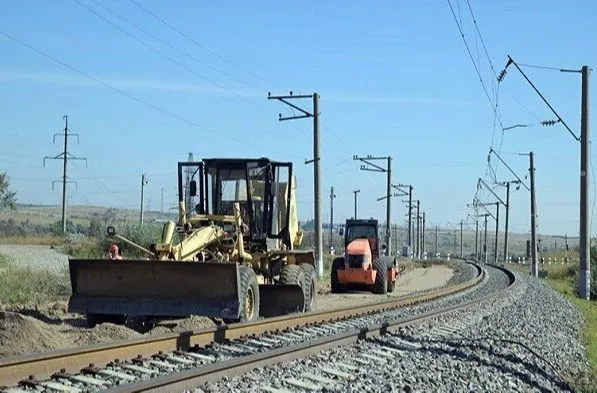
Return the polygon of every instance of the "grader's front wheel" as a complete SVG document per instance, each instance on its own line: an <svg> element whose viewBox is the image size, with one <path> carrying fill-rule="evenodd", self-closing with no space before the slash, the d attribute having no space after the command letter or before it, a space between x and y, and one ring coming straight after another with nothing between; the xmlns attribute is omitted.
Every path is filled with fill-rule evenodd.
<svg viewBox="0 0 597 393"><path fill-rule="evenodd" d="M256 321L259 317L259 307L260 303L259 296L259 287L256 275L252 268L248 266L239 266L240 286L240 313L239 318L233 319L223 319L227 323L246 322Z"/></svg>

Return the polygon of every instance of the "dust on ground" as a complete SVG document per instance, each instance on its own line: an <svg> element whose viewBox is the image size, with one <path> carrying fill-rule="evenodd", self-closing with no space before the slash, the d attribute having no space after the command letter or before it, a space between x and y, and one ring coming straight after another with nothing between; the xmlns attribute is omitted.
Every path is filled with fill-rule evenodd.
<svg viewBox="0 0 597 393"><path fill-rule="evenodd" d="M321 311L355 305L359 305L378 302L390 298L404 296L416 291L425 290L444 285L451 279L454 273L451 267L440 264L424 267L414 267L402 273L401 277L397 280L394 291L386 295L372 294L371 292L359 291L352 291L347 293L337 294L331 294L329 283L322 282L318 290L319 294L316 300L316 310Z"/></svg>
<svg viewBox="0 0 597 393"><path fill-rule="evenodd" d="M67 300L40 304L6 305L0 304L0 358L30 354L122 340L197 330L214 326L214 322L210 318L193 316L182 319L160 321L150 330L143 334L125 326L104 323L91 328L87 327L84 316L67 312ZM376 295L369 292L356 292L341 294L331 294L329 288L329 277L318 284L318 296L316 302L316 310L323 310L376 302L392 297L404 296L414 291L428 289L447 283L453 275L452 269L445 265L431 265L427 267L412 266L397 280L394 292L385 295Z"/></svg>
<svg viewBox="0 0 597 393"><path fill-rule="evenodd" d="M209 318L193 316L184 319L161 321L150 330L143 334L125 326L108 323L99 324L92 328L88 328L84 316L67 312L67 301L61 301L36 304L14 306L0 305L0 358L39 353L55 350L68 349L76 347L165 334L185 332L215 326Z"/></svg>

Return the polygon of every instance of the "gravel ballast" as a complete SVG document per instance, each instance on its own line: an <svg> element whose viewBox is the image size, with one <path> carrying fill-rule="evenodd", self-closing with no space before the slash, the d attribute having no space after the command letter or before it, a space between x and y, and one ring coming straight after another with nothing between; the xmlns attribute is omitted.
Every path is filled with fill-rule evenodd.
<svg viewBox="0 0 597 393"><path fill-rule="evenodd" d="M7 256L12 264L17 267L29 267L33 269L45 269L53 271L60 271L68 266L68 256L59 252L56 250L44 245L0 245L0 254Z"/></svg>
<svg viewBox="0 0 597 393"><path fill-rule="evenodd" d="M375 339L362 340L358 344L324 351L318 355L255 370L242 376L222 380L203 387L204 392L265 391L269 388L298 392L309 391L308 387L327 392L490 392L563 392L574 391L568 382L576 380L588 369L584 348L580 342L582 315L569 301L546 285L531 278L517 274L517 282L505 294L464 311L460 311ZM488 293L495 284L490 280L476 292L478 297ZM488 271L496 276L496 270L488 267ZM462 297L474 296L470 293Z"/></svg>

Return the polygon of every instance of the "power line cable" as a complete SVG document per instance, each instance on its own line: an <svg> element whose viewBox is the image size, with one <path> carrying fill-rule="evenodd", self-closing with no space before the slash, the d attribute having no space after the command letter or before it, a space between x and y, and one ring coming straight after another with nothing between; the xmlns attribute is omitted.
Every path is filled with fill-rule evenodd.
<svg viewBox="0 0 597 393"><path fill-rule="evenodd" d="M557 118L559 122L561 122L571 135L578 141L580 141L580 139L569 127L558 113L544 96L527 76L517 63L508 55L508 62L503 70L506 70L509 65L513 64L520 73L538 95L549 108Z"/></svg>
<svg viewBox="0 0 597 393"><path fill-rule="evenodd" d="M467 41L466 40L461 24L459 23L453 7L450 0L447 0L449 6L453 17L455 21L465 46L470 59L473 64L475 70L481 84L484 92L496 117L497 117L499 124L503 127L502 121L498 114L497 109L494 105L494 103L490 96L488 91L486 87L479 69L475 61Z"/></svg>
<svg viewBox="0 0 597 393"><path fill-rule="evenodd" d="M222 60L232 66L250 75L254 78L273 86L279 88L281 87L272 82L252 72L247 69L236 64L219 54L189 35L180 30L160 17L155 13L145 7L135 0L128 0L132 3L146 13L151 16L176 33L182 36L192 42L196 45Z"/></svg>
<svg viewBox="0 0 597 393"><path fill-rule="evenodd" d="M549 66L536 65L530 64L518 63L521 67L532 68L548 70L551 70L561 72L566 69Z"/></svg>
<svg viewBox="0 0 597 393"><path fill-rule="evenodd" d="M208 67L213 70L227 77L235 80L241 83L261 91L261 88L253 84L228 73L201 60L195 56L178 48L154 34L144 29L138 25L107 7L97 0L90 0L103 9L111 15L119 19L132 26L141 32L151 37L165 46L182 55L198 63Z"/></svg>
<svg viewBox="0 0 597 393"><path fill-rule="evenodd" d="M183 64L162 51L131 33L112 21L102 15L79 0L73 0L73 1L93 14L107 23L111 25L129 37L162 57L172 63L197 77L210 83L236 96L241 99L245 100L262 108L262 109L266 109L266 107L259 103L228 88L223 85L208 78Z"/></svg>
<svg viewBox="0 0 597 393"><path fill-rule="evenodd" d="M264 151L263 147L252 143L246 140L242 140L231 136L206 127L194 121L186 119L180 115L160 107L131 94L79 69L64 62L7 33L0 31L0 34L13 41L66 68L96 82L113 91L137 102L154 110L168 116L176 119L188 125L199 129L205 132L210 133L240 144L244 146L250 146L260 151ZM300 159L298 156L269 149L268 151L289 156Z"/></svg>
<svg viewBox="0 0 597 393"><path fill-rule="evenodd" d="M117 28L121 31L145 46L165 57L172 62L198 77L207 81L221 88L246 101L256 105L261 108L267 110L266 107L258 102L240 94L206 77L183 65L162 52L154 48L126 31L119 26L103 17L93 10L83 4L78 0L73 0L106 22ZM122 16L113 11L96 0L91 0L110 14L122 20L137 29L143 33L148 35L169 48L201 64L203 64L231 78L255 88L259 90L259 87L240 79L206 63L203 62L196 57L180 50L171 44L163 40L154 34L144 29ZM306 135L304 131L303 131L293 124L293 127L302 133Z"/></svg>
<svg viewBox="0 0 597 393"><path fill-rule="evenodd" d="M470 0L467 0L468 7L477 33L481 42L483 48L491 69L495 77L496 76L497 78L497 73L494 67L491 59L489 55L488 50L482 35L479 28L470 3Z"/></svg>

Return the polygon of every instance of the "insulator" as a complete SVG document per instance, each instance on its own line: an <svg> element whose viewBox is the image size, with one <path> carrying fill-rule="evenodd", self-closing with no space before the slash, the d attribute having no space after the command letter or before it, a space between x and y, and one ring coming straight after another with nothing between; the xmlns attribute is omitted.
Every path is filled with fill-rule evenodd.
<svg viewBox="0 0 597 393"><path fill-rule="evenodd" d="M540 123L544 126L552 126L559 122L559 120L545 120Z"/></svg>
<svg viewBox="0 0 597 393"><path fill-rule="evenodd" d="M503 70L499 73L499 74L497 78L498 83L501 83L506 75L507 74L507 70L505 69Z"/></svg>

